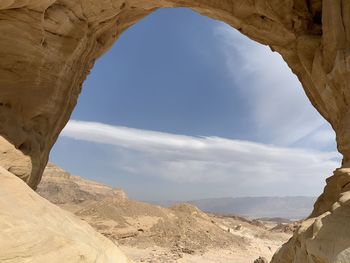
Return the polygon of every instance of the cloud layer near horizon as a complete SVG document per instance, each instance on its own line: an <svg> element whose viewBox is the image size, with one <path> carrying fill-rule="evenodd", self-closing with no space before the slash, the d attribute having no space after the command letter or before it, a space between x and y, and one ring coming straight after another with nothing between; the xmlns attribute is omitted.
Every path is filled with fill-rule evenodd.
<svg viewBox="0 0 350 263"><path fill-rule="evenodd" d="M314 188L314 184L320 184L338 165L339 154L335 152L324 152L302 149L288 148L246 141L233 140L217 137L196 137L107 125L96 122L89 122L70 120L60 136L101 144L113 145L115 150L115 165L131 174L156 177L176 182L207 184L230 187L234 193L240 192L252 195L266 195L264 188L269 190L287 187L282 192L275 190L279 194L285 193L286 195L299 194L304 194Z"/></svg>

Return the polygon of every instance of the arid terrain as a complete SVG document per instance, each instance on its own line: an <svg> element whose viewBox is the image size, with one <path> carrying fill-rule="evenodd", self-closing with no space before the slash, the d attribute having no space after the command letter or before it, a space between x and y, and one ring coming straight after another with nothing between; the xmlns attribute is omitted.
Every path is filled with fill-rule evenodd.
<svg viewBox="0 0 350 263"><path fill-rule="evenodd" d="M99 232L117 244L127 256L137 262L219 262L251 263L260 256L270 260L274 252L285 242L290 238L295 224L272 221L250 220L240 217L204 213L194 206L189 204L178 204L169 208L165 208L147 203L130 200L122 189L115 189L99 183L83 179L77 176L73 176L53 164L49 164L46 169L42 180L37 190L39 194L60 207L73 213L88 223Z"/></svg>

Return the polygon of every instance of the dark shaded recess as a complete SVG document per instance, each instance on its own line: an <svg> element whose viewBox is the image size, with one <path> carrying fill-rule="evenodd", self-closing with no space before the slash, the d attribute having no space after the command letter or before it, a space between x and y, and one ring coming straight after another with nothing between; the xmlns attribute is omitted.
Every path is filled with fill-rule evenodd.
<svg viewBox="0 0 350 263"><path fill-rule="evenodd" d="M313 16L313 23L314 23L318 25L322 25L322 12L320 11L316 11L314 15Z"/></svg>

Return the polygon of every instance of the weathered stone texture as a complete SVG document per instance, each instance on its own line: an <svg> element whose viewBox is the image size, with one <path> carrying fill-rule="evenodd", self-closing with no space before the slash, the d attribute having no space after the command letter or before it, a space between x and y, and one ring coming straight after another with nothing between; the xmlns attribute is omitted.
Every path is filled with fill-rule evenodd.
<svg viewBox="0 0 350 263"><path fill-rule="evenodd" d="M142 18L158 8L167 7L188 7L202 14L228 23L244 34L280 53L302 83L306 94L314 106L336 131L338 149L344 156L342 170L338 170L329 180L324 193L317 201L312 217L319 217L313 225L321 221L322 229L330 229L347 211L342 204L338 210L332 210L335 202L348 197L347 186L343 184L343 177L349 174L346 168L350 167L350 115L349 111L350 89L350 0L344 0L193 0L1 0L0 8L0 134L3 138L0 154L0 164L35 188L39 182L51 148L68 119L76 103L83 82L93 65L95 60L112 45L122 32ZM295 261L295 255L290 254L290 261L272 261L275 262L340 262L335 254L331 257L315 257L314 261L305 258ZM304 226L296 235L304 240L288 244L290 248L317 239L306 234L308 228ZM342 231L342 237L346 248L350 246L349 238L346 231ZM312 247L304 245L298 250L308 251ZM335 211L346 211L340 215L335 215ZM330 236L326 241L331 242Z"/></svg>

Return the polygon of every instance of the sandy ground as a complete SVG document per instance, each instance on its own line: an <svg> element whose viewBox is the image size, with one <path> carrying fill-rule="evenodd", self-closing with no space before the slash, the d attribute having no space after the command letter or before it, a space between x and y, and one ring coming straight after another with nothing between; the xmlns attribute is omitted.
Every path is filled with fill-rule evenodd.
<svg viewBox="0 0 350 263"><path fill-rule="evenodd" d="M268 260L270 260L276 250L291 237L291 233L275 232L269 231L277 224L272 222L261 223L262 225L256 226L248 222L243 221L222 216L218 217L211 215L212 220L224 231L236 236L243 238L248 247L229 246L225 248L215 247L217 248L208 248L203 251L191 251L185 252L164 247L155 246L144 248L140 248L123 245L119 247L124 251L124 253L136 262L161 263L214 263L251 263L260 256L264 257Z"/></svg>

